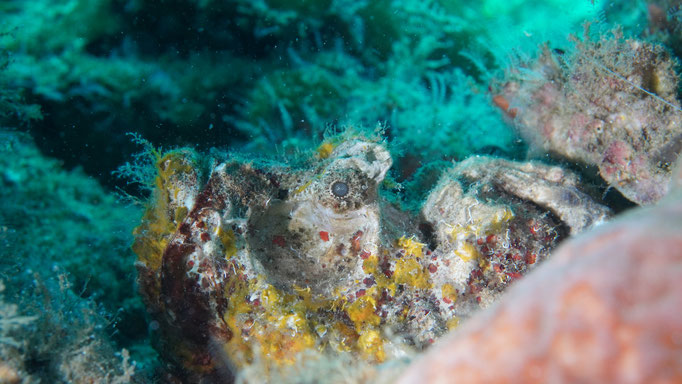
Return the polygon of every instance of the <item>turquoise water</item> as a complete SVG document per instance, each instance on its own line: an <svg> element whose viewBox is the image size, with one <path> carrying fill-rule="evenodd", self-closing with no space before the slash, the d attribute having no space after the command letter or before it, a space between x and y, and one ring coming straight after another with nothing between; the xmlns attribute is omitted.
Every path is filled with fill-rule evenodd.
<svg viewBox="0 0 682 384"><path fill-rule="evenodd" d="M153 349L144 305L136 293L132 231L140 219L148 190L115 172L143 149L128 133L135 133L159 148L192 147L203 153L226 151L248 157L290 159L315 148L327 137L348 128L373 131L379 124L395 161L389 178L404 187L396 198L411 208L428 192L441 165L479 153L524 160L528 146L491 100L490 86L510 69L536 56L542 43L561 52L572 52L571 34L582 37L584 22L592 22L591 34L605 35L619 24L626 35L665 44L674 55L677 40L654 33L645 1L397 0L182 0L166 1L112 0L58 0L0 1L0 279L4 285L4 304L0 306L0 357L22 377L49 382L77 382L84 378L126 377L127 353L135 360L138 382L152 381L160 365Z"/></svg>

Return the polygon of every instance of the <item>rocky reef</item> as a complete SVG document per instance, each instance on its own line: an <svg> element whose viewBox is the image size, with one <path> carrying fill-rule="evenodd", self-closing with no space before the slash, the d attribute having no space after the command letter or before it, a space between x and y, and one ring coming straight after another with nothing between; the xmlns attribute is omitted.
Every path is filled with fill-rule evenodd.
<svg viewBox="0 0 682 384"><path fill-rule="evenodd" d="M518 127L521 134L540 151L546 151L564 159L580 162L597 168L600 176L611 186L619 190L626 197L637 204L652 204L666 194L670 179L671 168L682 148L682 110L676 96L679 81L674 60L662 46L640 40L624 39L619 31L614 31L615 37L609 39L602 37L597 41L591 40L588 23L582 42L576 38L574 50L569 54L560 49L551 49L546 46L536 60L510 70L495 102Z"/></svg>

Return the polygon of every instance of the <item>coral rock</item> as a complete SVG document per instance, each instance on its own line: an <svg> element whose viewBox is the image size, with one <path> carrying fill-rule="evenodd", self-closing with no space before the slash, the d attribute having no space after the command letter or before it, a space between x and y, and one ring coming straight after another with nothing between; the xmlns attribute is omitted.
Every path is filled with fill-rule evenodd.
<svg viewBox="0 0 682 384"><path fill-rule="evenodd" d="M597 167L600 175L608 184L617 189L627 198L638 204L648 204L658 201L667 191L670 178L670 168L682 149L682 111L676 97L678 78L674 69L675 63L662 47L635 40L624 40L617 36L613 39L579 42L571 54L545 47L538 59L521 70L511 70L497 100L505 101L495 103L513 118L522 135L538 149L552 153L566 159Z"/></svg>

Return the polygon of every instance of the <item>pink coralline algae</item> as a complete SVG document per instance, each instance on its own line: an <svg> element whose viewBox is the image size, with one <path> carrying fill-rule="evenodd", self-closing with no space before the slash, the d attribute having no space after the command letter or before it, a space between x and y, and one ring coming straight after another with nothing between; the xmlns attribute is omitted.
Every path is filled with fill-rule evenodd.
<svg viewBox="0 0 682 384"><path fill-rule="evenodd" d="M523 137L533 144L534 150L545 151L560 158L596 167L601 177L630 200L639 204L655 203L666 193L670 178L670 169L682 148L682 111L676 97L678 77L674 69L675 62L662 47L641 41L621 39L616 31L616 38L591 42L587 36L583 42L577 40L574 52L570 53L546 47L535 61L510 70L493 101L515 123Z"/></svg>
<svg viewBox="0 0 682 384"><path fill-rule="evenodd" d="M468 383L682 383L682 318L679 312L682 305L682 189L678 188L653 208L642 208L596 229L578 236L558 248L547 262L508 291L494 307L473 317L455 333L428 352L403 375L400 384L457 382Z"/></svg>

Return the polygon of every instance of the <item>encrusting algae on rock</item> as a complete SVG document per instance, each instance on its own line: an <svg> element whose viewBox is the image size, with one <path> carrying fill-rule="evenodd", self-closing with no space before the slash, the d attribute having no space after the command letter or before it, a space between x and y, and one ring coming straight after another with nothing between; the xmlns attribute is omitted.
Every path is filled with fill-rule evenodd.
<svg viewBox="0 0 682 384"><path fill-rule="evenodd" d="M562 238L607 219L609 211L580 190L576 177L564 170L535 163L524 164L483 157L460 163L445 174L418 214L401 210L378 192L393 160L379 138L345 134L323 144L310 162L298 166L229 160L213 166L205 184L192 151L175 151L158 156L156 192L142 223L135 231L141 291L159 328L157 348L172 367L169 374L186 381L229 377L260 363L265 378L315 351L320 355L345 354L365 363L378 364L426 347L471 314L493 302L508 285L539 264Z"/></svg>
<svg viewBox="0 0 682 384"><path fill-rule="evenodd" d="M538 58L509 70L504 81L495 86L500 93L492 100L517 127L520 133L537 151L546 152L558 158L595 167L603 180L633 202L641 205L654 204L667 193L671 175L672 166L682 150L682 109L677 98L679 78L676 61L663 46L644 41L624 38L620 30L614 30L614 38L601 37L597 42L590 38L588 23L583 40L574 37L575 48L569 53L544 46Z"/></svg>

